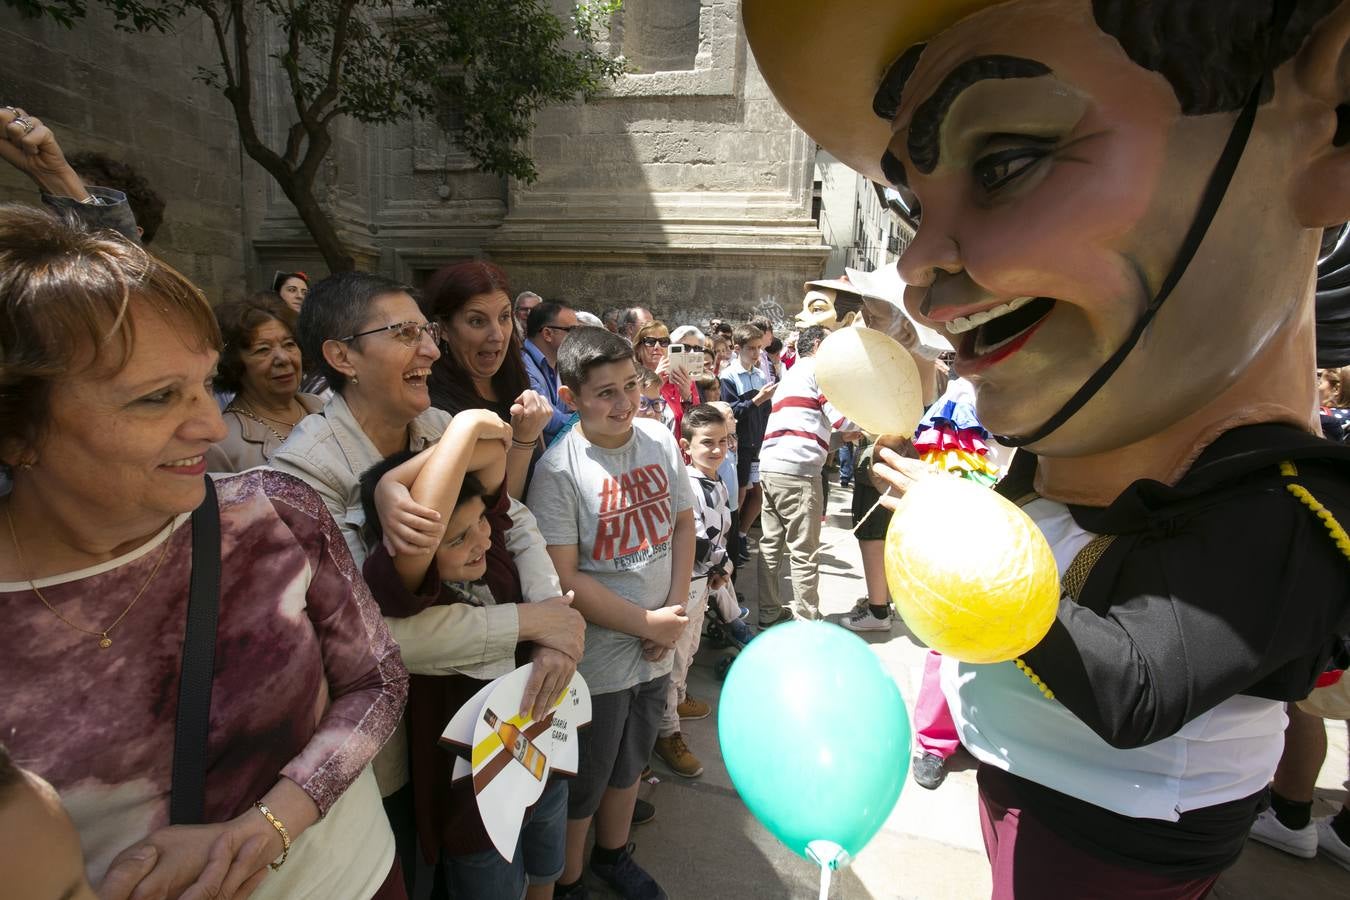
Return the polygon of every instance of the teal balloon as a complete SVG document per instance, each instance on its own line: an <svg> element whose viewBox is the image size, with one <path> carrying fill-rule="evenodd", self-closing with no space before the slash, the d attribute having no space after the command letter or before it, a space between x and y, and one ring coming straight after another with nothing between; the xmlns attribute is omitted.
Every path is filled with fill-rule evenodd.
<svg viewBox="0 0 1350 900"><path fill-rule="evenodd" d="M792 622L769 629L749 643L732 664L719 700L718 730L723 758L736 790L759 821L792 851L807 859L806 844L818 840L833 841L854 858L883 825L898 800L909 766L911 733L907 712L896 684L867 643L839 626L821 622Z"/></svg>

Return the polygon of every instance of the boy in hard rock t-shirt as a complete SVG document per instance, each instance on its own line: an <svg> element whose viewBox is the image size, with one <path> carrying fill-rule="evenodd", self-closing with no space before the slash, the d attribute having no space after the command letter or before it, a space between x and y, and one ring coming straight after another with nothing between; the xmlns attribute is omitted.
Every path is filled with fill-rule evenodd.
<svg viewBox="0 0 1350 900"><path fill-rule="evenodd" d="M526 500L537 517L564 590L575 591L574 607L587 619L586 651L578 667L592 694L592 723L580 734L578 775L570 785L566 863L555 897L581 896L585 841L593 817L597 826L590 868L624 897L665 898L665 893L628 852L630 826L641 773L653 749L664 711L674 645L688 620L685 611L694 557L694 525L689 484L675 438L661 423L635 418L641 391L630 344L601 328L575 328L558 350L560 397L578 412L579 424L550 448L538 463Z"/></svg>

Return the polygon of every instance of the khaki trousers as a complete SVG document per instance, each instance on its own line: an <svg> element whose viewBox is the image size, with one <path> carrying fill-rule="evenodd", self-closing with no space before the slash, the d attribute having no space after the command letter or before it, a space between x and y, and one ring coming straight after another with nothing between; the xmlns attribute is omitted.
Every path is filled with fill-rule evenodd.
<svg viewBox="0 0 1350 900"><path fill-rule="evenodd" d="M779 572L785 549L789 560L793 598L793 610L799 617L810 620L819 619L818 566L816 555L820 544L821 520L824 500L820 476L808 477L769 472L761 473L763 496L758 568L760 625L768 625L785 614L780 596Z"/></svg>

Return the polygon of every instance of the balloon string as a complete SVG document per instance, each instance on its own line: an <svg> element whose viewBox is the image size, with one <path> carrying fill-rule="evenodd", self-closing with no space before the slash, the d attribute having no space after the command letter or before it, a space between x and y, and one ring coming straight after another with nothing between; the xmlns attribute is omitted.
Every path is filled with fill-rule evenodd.
<svg viewBox="0 0 1350 900"><path fill-rule="evenodd" d="M831 871L830 867L826 865L821 865L821 872L819 900L828 900L831 881Z"/></svg>
<svg viewBox="0 0 1350 900"><path fill-rule="evenodd" d="M859 518L858 523L847 533L827 543L819 545L813 557L820 552L833 547L849 537L855 536L858 531L866 522L869 517L881 506L884 499L891 495L892 488L888 486L885 491L865 514Z"/></svg>

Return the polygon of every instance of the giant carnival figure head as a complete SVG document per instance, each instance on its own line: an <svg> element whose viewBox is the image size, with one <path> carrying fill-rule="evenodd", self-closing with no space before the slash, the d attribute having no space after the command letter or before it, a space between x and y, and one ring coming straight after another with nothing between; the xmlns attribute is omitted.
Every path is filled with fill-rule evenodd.
<svg viewBox="0 0 1350 900"><path fill-rule="evenodd" d="M1049 460L1154 459L1140 474L1171 478L1216 434L1247 422L1284 421L1315 429L1313 287L1323 232L1350 218L1350 0L862 0L825 4L809 0L745 0L746 32L762 73L787 112L830 153L874 180L900 190L918 231L899 262L909 311L950 336L958 351L955 370L976 385L980 419L993 431ZM799 64L804 55L831 59L829 78Z"/></svg>
<svg viewBox="0 0 1350 900"><path fill-rule="evenodd" d="M850 301L855 305L860 303L859 293L846 277L837 279L821 280L807 282L803 284L804 295L801 311L794 318L794 326L800 330L815 326L823 327L827 332L852 325L857 315L856 309L841 313L837 306L841 300Z"/></svg>

